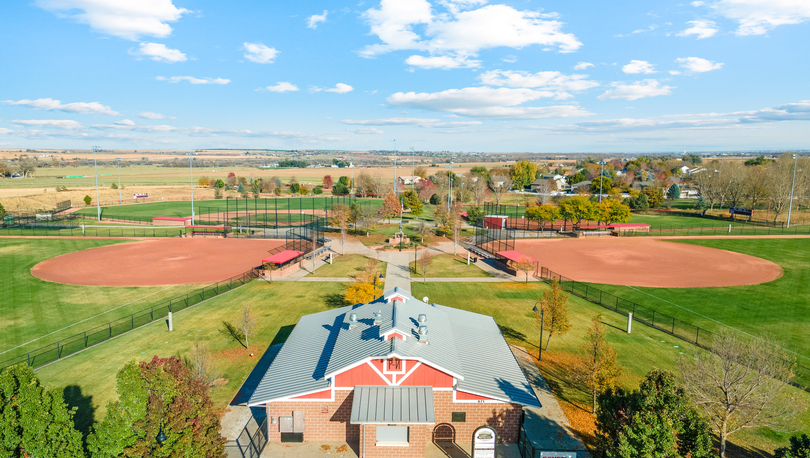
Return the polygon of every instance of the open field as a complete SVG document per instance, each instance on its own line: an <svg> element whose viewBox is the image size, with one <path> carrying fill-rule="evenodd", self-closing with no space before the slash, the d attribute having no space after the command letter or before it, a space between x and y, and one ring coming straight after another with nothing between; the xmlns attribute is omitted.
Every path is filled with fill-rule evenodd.
<svg viewBox="0 0 810 458"><path fill-rule="evenodd" d="M726 326L754 335L769 333L784 343L785 347L802 356L799 362L806 366L810 364L810 239L781 239L680 239L676 241L687 246L696 246L716 248L763 258L779 265L784 272L782 276L770 282L756 285L710 288L650 288L595 284L598 288L666 314L709 330L716 330Z"/></svg>
<svg viewBox="0 0 810 458"><path fill-rule="evenodd" d="M149 307L198 288L201 285L178 285L154 287L115 287L81 286L47 282L34 277L30 272L33 267L43 261L64 254L92 248L109 246L121 243L115 240L67 239L0 239L0 275L3 279L0 288L0 360L4 360L115 319Z"/></svg>
<svg viewBox="0 0 810 458"><path fill-rule="evenodd" d="M580 417L590 417L584 411L590 407L590 398L577 383L570 378L570 365L584 342L584 336L593 315L602 314L608 330L607 341L616 350L623 374L619 382L626 387L636 387L641 378L653 368L665 369L677 374L677 358L687 357L695 351L695 347L656 330L639 324L634 325L632 335L625 332L626 318L572 295L569 302L573 328L567 335L553 337L548 354L544 353L540 368L569 417L577 424ZM413 282L413 296L429 296L429 301L493 316L509 342L526 348L536 356L540 334L531 309L545 285L512 283L423 283ZM729 457L769 457L774 449L786 445L791 434L810 428L810 411L806 409L796 420L794 431L775 431L769 428L744 431L730 437ZM810 406L810 394L791 387L791 392L803 406Z"/></svg>
<svg viewBox="0 0 810 458"><path fill-rule="evenodd" d="M447 254L432 255L432 262L427 271L426 275L423 274L421 267L418 262L411 261L409 265L412 276L412 281L417 282L424 276L430 278L451 278L474 277L491 277L492 275L473 264L467 265L467 259L459 256L455 256Z"/></svg>
<svg viewBox="0 0 810 458"><path fill-rule="evenodd" d="M368 264L369 258L361 255L353 254L342 256L337 256L333 258L333 265L325 264L308 276L319 277L350 277L357 274L364 269ZM387 267L387 262L379 261L377 270L384 278Z"/></svg>

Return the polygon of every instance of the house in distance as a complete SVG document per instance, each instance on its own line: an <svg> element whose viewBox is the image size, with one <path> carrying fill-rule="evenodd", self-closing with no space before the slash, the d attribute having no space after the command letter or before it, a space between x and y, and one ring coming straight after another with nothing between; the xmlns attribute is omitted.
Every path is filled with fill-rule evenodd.
<svg viewBox="0 0 810 458"><path fill-rule="evenodd" d="M360 457L424 456L426 444L433 441L471 442L474 431L481 425L494 428L499 442L518 442L523 406L541 407L538 400L492 317L418 300L402 289L394 288L370 303L348 306L302 317L259 383L248 404L267 407L269 441L344 441L358 445Z"/></svg>

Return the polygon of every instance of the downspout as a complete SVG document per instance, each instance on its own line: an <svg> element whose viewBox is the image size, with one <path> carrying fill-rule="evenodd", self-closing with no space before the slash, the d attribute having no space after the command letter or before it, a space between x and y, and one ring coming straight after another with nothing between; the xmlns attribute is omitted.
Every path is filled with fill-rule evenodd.
<svg viewBox="0 0 810 458"><path fill-rule="evenodd" d="M362 447L361 458L365 458L366 453L365 442L365 424L362 424Z"/></svg>

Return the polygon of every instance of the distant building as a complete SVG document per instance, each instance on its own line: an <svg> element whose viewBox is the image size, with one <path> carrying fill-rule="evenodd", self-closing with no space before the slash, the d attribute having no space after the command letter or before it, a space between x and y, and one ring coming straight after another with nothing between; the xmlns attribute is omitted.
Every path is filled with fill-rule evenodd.
<svg viewBox="0 0 810 458"><path fill-rule="evenodd" d="M469 442L476 427L488 425L496 431L499 442L517 443L519 436L524 406L542 407L493 318L455 308L420 301L404 290L394 288L370 303L353 305L305 316L300 319L263 376L248 402L249 407L266 407L270 441L345 441L359 444L361 457L424 457L426 444L434 441Z"/></svg>
<svg viewBox="0 0 810 458"><path fill-rule="evenodd" d="M550 191L556 191L564 188L568 185L565 176L558 174L550 174L548 175L544 175L533 182L530 186L531 192L536 192L542 185L543 181L549 181L553 183L555 187Z"/></svg>
<svg viewBox="0 0 810 458"><path fill-rule="evenodd" d="M399 183L403 185L409 185L419 183L422 179L421 177L417 176L399 176L398 179Z"/></svg>

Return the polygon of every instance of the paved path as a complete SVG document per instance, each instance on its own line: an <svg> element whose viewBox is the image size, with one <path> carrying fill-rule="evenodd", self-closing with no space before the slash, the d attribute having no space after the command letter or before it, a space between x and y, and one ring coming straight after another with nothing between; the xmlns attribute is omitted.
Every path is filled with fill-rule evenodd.
<svg viewBox="0 0 810 458"><path fill-rule="evenodd" d="M583 451L587 450L572 429L568 420L557 400L538 368L533 357L527 353L523 348L512 346L512 351L530 383L542 406L541 409L524 407L524 427L528 436L537 450L554 451L570 451L574 450Z"/></svg>
<svg viewBox="0 0 810 458"><path fill-rule="evenodd" d="M385 285L384 290L387 291L397 287L405 290L411 292L411 274L409 264L413 257L413 252L388 252L388 261L385 279Z"/></svg>

